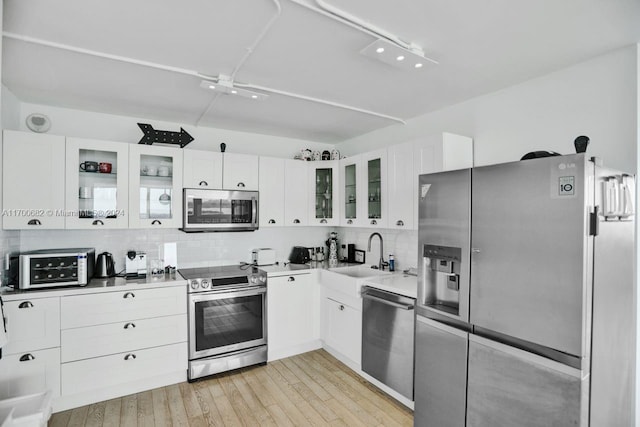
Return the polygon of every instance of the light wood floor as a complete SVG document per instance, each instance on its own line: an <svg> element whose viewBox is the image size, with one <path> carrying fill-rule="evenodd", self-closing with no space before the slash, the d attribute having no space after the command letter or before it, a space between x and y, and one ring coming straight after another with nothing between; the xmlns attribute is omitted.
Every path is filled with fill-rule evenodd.
<svg viewBox="0 0 640 427"><path fill-rule="evenodd" d="M49 426L216 426L280 426L321 425L344 426L413 426L413 415L411 411L376 388L322 349L269 363L265 366L247 368L193 383L182 383L54 414L49 421Z"/></svg>

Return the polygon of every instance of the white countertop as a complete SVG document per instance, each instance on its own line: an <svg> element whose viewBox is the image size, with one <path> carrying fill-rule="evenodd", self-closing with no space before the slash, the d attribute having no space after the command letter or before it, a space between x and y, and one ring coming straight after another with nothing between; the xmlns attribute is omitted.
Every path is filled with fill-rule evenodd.
<svg viewBox="0 0 640 427"><path fill-rule="evenodd" d="M372 278L368 278L364 280L363 285L377 288L386 291L413 298L417 298L417 277L415 276L405 274L401 272L392 273L394 274Z"/></svg>
<svg viewBox="0 0 640 427"><path fill-rule="evenodd" d="M74 286L42 289L22 290L14 290L8 287L4 287L0 288L0 295L4 301L20 300L26 298L39 298L86 294L117 291L135 289L146 289L170 286L186 286L187 281L178 273L170 274L159 277L148 277L144 279L137 279L129 280L119 277L103 279L95 278L91 280L87 286Z"/></svg>

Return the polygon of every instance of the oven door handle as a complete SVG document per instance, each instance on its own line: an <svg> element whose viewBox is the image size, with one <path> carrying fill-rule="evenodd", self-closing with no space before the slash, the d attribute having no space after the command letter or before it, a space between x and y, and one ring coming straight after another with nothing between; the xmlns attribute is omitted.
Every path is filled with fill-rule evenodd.
<svg viewBox="0 0 640 427"><path fill-rule="evenodd" d="M205 301L239 297L251 296L255 296L265 294L267 290L266 287L253 287L249 288L244 288L241 290L221 292L220 293L212 292L193 294L189 297L192 302L200 302Z"/></svg>

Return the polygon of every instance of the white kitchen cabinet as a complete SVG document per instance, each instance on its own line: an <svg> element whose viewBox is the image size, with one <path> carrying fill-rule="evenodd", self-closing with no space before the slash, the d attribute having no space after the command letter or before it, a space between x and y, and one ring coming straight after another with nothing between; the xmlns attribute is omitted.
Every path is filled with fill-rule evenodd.
<svg viewBox="0 0 640 427"><path fill-rule="evenodd" d="M7 354L3 350L3 354L0 360L0 400L8 398L43 392L47 390L51 390L53 397L59 397L61 392L60 381L60 348L51 348L49 349L27 351L23 353Z"/></svg>
<svg viewBox="0 0 640 427"><path fill-rule="evenodd" d="M359 193L360 186L362 185L361 172L361 155L356 155L339 160L340 178L340 193L339 197L342 208L340 212L340 226L349 227L358 227L363 226L364 220L364 213L362 197Z"/></svg>
<svg viewBox="0 0 640 427"><path fill-rule="evenodd" d="M468 168L473 167L473 139L468 137L445 132L438 134L430 135L414 142L414 172L415 176L414 185L414 194L417 198L419 194L418 183L418 176L422 174ZM416 229L418 225L418 203L414 203L414 222Z"/></svg>
<svg viewBox="0 0 640 427"><path fill-rule="evenodd" d="M269 277L268 282L267 313L268 337L269 341L268 352L268 360L274 360L305 352L319 347L319 286L314 274L308 272L302 273L292 272L287 276Z"/></svg>
<svg viewBox="0 0 640 427"><path fill-rule="evenodd" d="M223 188L230 190L246 190L259 191L259 157L254 155L231 153L223 153Z"/></svg>
<svg viewBox="0 0 640 427"><path fill-rule="evenodd" d="M304 226L308 225L309 209L308 163L300 160L286 159L284 163L284 224L287 226Z"/></svg>
<svg viewBox="0 0 640 427"><path fill-rule="evenodd" d="M63 297L61 301L61 329L65 329L119 322L126 322L136 319L159 317L186 313L187 300L186 295L186 287L165 287L161 288L138 290L134 289L123 291L67 296Z"/></svg>
<svg viewBox="0 0 640 427"><path fill-rule="evenodd" d="M339 180L339 161L319 161L310 163L309 172L309 225L334 226L339 225L340 217L339 211L340 207L338 198L339 190L338 184Z"/></svg>
<svg viewBox="0 0 640 427"><path fill-rule="evenodd" d="M183 188L190 188L217 189L222 189L223 173L223 154L219 152L183 149Z"/></svg>
<svg viewBox="0 0 640 427"><path fill-rule="evenodd" d="M5 212L2 218L3 228L16 230L23 229L63 229L65 225L65 137L61 136L4 130L3 135L3 208Z"/></svg>
<svg viewBox="0 0 640 427"><path fill-rule="evenodd" d="M338 352L337 356L340 358L346 357L346 362L353 367L361 367L362 317L362 311L361 304L357 307L348 304L335 293L330 296L326 295L323 300L324 320L326 323L323 330L323 340L330 350Z"/></svg>
<svg viewBox="0 0 640 427"><path fill-rule="evenodd" d="M8 343L2 349L3 355L23 353L35 350L59 347L60 343L60 297L40 298L26 298L4 302L4 311L6 319Z"/></svg>
<svg viewBox="0 0 640 427"><path fill-rule="evenodd" d="M0 399L40 392L50 389L55 397L60 396L60 297L50 297L48 298L26 298L4 302L4 312L6 320L8 342L2 349L2 357L0 361Z"/></svg>
<svg viewBox="0 0 640 427"><path fill-rule="evenodd" d="M359 192L361 204L364 208L364 222L363 226L370 228L386 228L387 222L387 149L382 149L371 152L365 153L361 155L361 165L362 183L359 187Z"/></svg>
<svg viewBox="0 0 640 427"><path fill-rule="evenodd" d="M387 151L388 213L387 220L388 228L397 229L417 229L417 225L414 221L414 208L417 204L417 195L414 191L418 177L418 173L414 173L414 154L413 143L409 142L388 147Z"/></svg>
<svg viewBox="0 0 640 427"><path fill-rule="evenodd" d="M62 395L74 395L87 393L97 389L111 387L118 385L145 381L149 378L187 369L187 342L120 353L62 364L61 375L62 380L61 385Z"/></svg>
<svg viewBox="0 0 640 427"><path fill-rule="evenodd" d="M127 321L61 330L61 362L63 363L117 353L131 351L142 348L148 348L187 341L187 317L185 313L180 315L166 316L144 319L133 319Z"/></svg>
<svg viewBox="0 0 640 427"><path fill-rule="evenodd" d="M259 227L280 227L284 225L285 207L285 159L280 158L260 157L259 160Z"/></svg>
<svg viewBox="0 0 640 427"><path fill-rule="evenodd" d="M171 147L156 147L148 145L130 145L129 152L130 171L129 178L130 185L129 194L129 210L128 215L130 228L178 228L182 226L182 204L183 150Z"/></svg>
<svg viewBox="0 0 640 427"><path fill-rule="evenodd" d="M70 215L66 216L66 229L113 228L128 228L128 213L129 144L120 142L75 138L66 138L66 209ZM91 169L92 164L97 164L99 169Z"/></svg>

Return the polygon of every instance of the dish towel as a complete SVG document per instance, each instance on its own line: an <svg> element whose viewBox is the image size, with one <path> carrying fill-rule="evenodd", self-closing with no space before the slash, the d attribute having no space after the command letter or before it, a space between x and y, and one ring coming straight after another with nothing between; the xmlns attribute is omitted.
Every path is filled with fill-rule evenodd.
<svg viewBox="0 0 640 427"><path fill-rule="evenodd" d="M2 356L1 348L7 343L7 338L6 321L3 309L3 304L1 296L0 299L0 359Z"/></svg>

